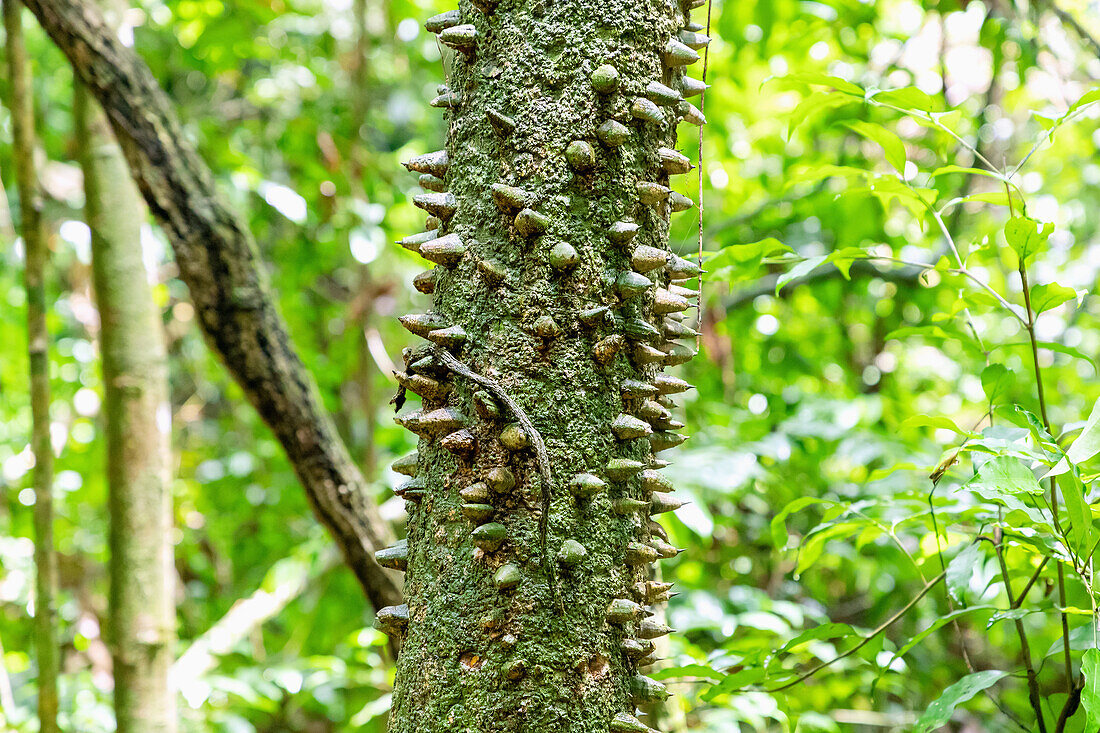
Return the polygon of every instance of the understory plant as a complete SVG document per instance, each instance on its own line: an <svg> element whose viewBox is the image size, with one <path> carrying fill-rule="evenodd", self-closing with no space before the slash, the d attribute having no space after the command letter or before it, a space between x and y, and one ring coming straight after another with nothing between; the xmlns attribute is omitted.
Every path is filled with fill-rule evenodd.
<svg viewBox="0 0 1100 733"><path fill-rule="evenodd" d="M711 683L701 698L709 703L761 692L781 700L855 664L870 664L876 676L867 698L886 693L891 678L907 671L906 655L934 636L944 636L969 673L944 685L940 695L906 725L927 732L943 726L964 703L984 712L995 728L1048 731L1095 731L1100 723L1100 665L1093 566L1100 535L1095 522L1098 473L1090 462L1100 451L1100 403L1090 409L1048 374L1055 358L1079 362L1081 371L1095 377L1095 361L1063 338L1067 327L1090 301L1087 292L1038 276L1057 239L1054 225L1028 213L1036 193L1019 185L1028 163L1065 124L1094 114L1100 88L1085 94L1054 119L1035 115L1041 130L1029 152L1012 165L999 165L960 133L961 111L938 111L937 101L915 87L875 91L829 75L800 75L779 80L812 90L792 113L791 131L809 117L826 114L881 149L887 167L877 171L841 165L815 166L790 186L833 186L839 198L872 197L936 242L929 247L839 242L831 252L806 256L773 238L726 247L708 260L709 278L737 283L759 277L762 267L776 273L776 293L830 267L847 279L853 266L870 267L883 278L900 270L916 272L923 287L952 289L953 306L885 336L942 349L949 345L980 363L981 407L963 414L917 414L903 421L901 429L930 428L944 446L940 462L926 467L901 462L871 470L867 483L881 482L897 471L927 471L923 488L854 499L833 494L800 496L772 516L770 531L776 548L790 559L794 577L810 572L832 542L848 542L858 549L883 541L899 550L924 583L872 629L834 621L809 626L778 645L735 645L734 663L669 669L665 676L699 675ZM949 138L955 157L923 171L907 156L911 145L894 131L903 127ZM948 611L909 639L886 641L890 627L934 596L944 598ZM959 220L976 212L992 215L984 234L957 238ZM815 514L807 529L787 531L791 519ZM965 183L962 196L941 182L961 176ZM1063 329L1043 329L1043 318L1062 318ZM1051 417L1056 414L1072 416L1059 425Z"/></svg>

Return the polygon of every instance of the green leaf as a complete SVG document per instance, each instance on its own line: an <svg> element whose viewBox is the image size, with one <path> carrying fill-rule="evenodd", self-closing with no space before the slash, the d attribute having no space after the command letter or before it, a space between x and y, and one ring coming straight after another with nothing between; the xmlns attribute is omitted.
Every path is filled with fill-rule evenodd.
<svg viewBox="0 0 1100 733"><path fill-rule="evenodd" d="M737 691L744 687L761 681L765 676L765 671L763 667L753 666L728 675L718 683L703 693L701 697L704 702L710 702L720 695Z"/></svg>
<svg viewBox="0 0 1100 733"><path fill-rule="evenodd" d="M860 635L850 625L843 623L824 623L804 631L786 643L778 652L788 652L807 642L816 640L845 638Z"/></svg>
<svg viewBox="0 0 1100 733"><path fill-rule="evenodd" d="M1084 497L1084 488L1076 473L1069 472L1066 479L1059 482L1059 487L1064 501L1072 532L1070 534L1074 549L1080 556L1088 552L1093 542L1096 531L1093 525L1092 513L1088 504Z"/></svg>
<svg viewBox="0 0 1100 733"><path fill-rule="evenodd" d="M951 130L957 129L963 120L963 111L959 109L955 109L947 112L934 112L929 114L928 118L921 115L914 115L910 118L918 124L924 127L938 130L944 128Z"/></svg>
<svg viewBox="0 0 1100 733"><path fill-rule="evenodd" d="M906 154L904 144L896 134L880 125L859 121L846 123L846 126L882 147L887 161L899 174L903 174L906 162Z"/></svg>
<svg viewBox="0 0 1100 733"><path fill-rule="evenodd" d="M813 165L799 165L787 176L784 188L785 193L799 184L817 183L827 178L838 178L847 179L858 178L862 179L867 177L867 171L858 167L826 164L817 164Z"/></svg>
<svg viewBox="0 0 1100 733"><path fill-rule="evenodd" d="M793 573L796 580L822 556L825 546L832 540L848 539L866 526L865 520L838 523L824 528L820 526L804 539L798 547L796 566Z"/></svg>
<svg viewBox="0 0 1100 733"><path fill-rule="evenodd" d="M764 259L792 251L790 248L771 236L760 241L726 246L707 259L707 269L711 272L707 279L734 282L746 279L756 277Z"/></svg>
<svg viewBox="0 0 1100 733"><path fill-rule="evenodd" d="M999 418L1003 418L1015 425L1027 429L1038 447L1044 451L1044 459L1051 465L1056 462L1050 459L1051 455L1061 456L1065 454L1047 430L1041 420L1033 413L1016 404L1001 406L995 409L995 413Z"/></svg>
<svg viewBox="0 0 1100 733"><path fill-rule="evenodd" d="M1042 348L1076 358L1085 361L1095 369L1095 363L1091 357L1078 349L1057 342L1047 341L1038 341L1037 345Z"/></svg>
<svg viewBox="0 0 1100 733"><path fill-rule="evenodd" d="M868 483L880 480L889 476L898 471L910 471L921 470L927 472L927 467L922 467L910 462L893 463L886 467L876 469L869 474L867 478Z"/></svg>
<svg viewBox="0 0 1100 733"><path fill-rule="evenodd" d="M890 661L884 666L888 668L892 665L894 661L903 657L930 635L955 619L976 612L994 610L993 606L983 605L959 609L938 618L926 628L917 634L896 651Z"/></svg>
<svg viewBox="0 0 1100 733"><path fill-rule="evenodd" d="M952 199L945 203L939 210L942 212L956 205L973 202L987 203L1002 206L1008 206L1010 198L1007 192L1003 191L992 191L973 194Z"/></svg>
<svg viewBox="0 0 1100 733"><path fill-rule="evenodd" d="M770 527L774 547L780 550L784 549L789 538L785 522L788 516L809 506L824 503L832 503L827 500L803 496L790 502L771 520Z"/></svg>
<svg viewBox="0 0 1100 733"><path fill-rule="evenodd" d="M1059 122L1058 120L1035 113L1033 113L1033 117L1044 131L1049 131L1056 126Z"/></svg>
<svg viewBox="0 0 1100 733"><path fill-rule="evenodd" d="M1081 669L1085 682L1081 695L1081 705L1085 709L1087 718L1084 730L1097 730L1100 725L1100 651L1094 648L1086 650L1083 656Z"/></svg>
<svg viewBox="0 0 1100 733"><path fill-rule="evenodd" d="M850 104L856 101L849 97L823 92L815 92L802 100L789 115L788 133L788 140L797 128L814 117L824 112Z"/></svg>
<svg viewBox="0 0 1100 733"><path fill-rule="evenodd" d="M681 678L686 677L694 677L711 679L717 682L725 678L726 674L703 664L686 664L688 665L670 667L655 671L648 675L654 679L660 680Z"/></svg>
<svg viewBox="0 0 1100 733"><path fill-rule="evenodd" d="M986 625L987 630L1001 621L1008 620L1019 620L1030 614L1042 612L1042 609L1020 607L1016 608L1008 609L992 614Z"/></svg>
<svg viewBox="0 0 1100 733"><path fill-rule="evenodd" d="M1038 531L1050 534L1054 532L1052 519L1042 510L1030 506L1015 496L979 488L972 490L975 494L993 503L1003 505L1007 511L1004 516L1004 523L1017 528L1026 527L1030 532Z"/></svg>
<svg viewBox="0 0 1100 733"><path fill-rule="evenodd" d="M1007 676L1008 672L997 670L985 670L968 675L946 689L941 696L928 707L918 720L914 728L914 733L928 733L946 724L959 704L971 699L977 694Z"/></svg>
<svg viewBox="0 0 1100 733"><path fill-rule="evenodd" d="M708 267L719 267L756 261L785 252L792 252L791 248L773 237L769 237L756 242L736 244L725 247L707 259Z"/></svg>
<svg viewBox="0 0 1100 733"><path fill-rule="evenodd" d="M1069 461L1076 465L1083 463L1100 453L1100 400L1097 400L1082 431L1069 447L1064 458L1046 475L1052 476L1062 474L1069 470Z"/></svg>
<svg viewBox="0 0 1100 733"><path fill-rule="evenodd" d="M1083 651L1096 648L1095 637L1095 626L1092 622L1072 628L1069 634L1070 648L1076 651ZM1064 647L1063 639L1060 637L1054 640L1043 656L1044 659L1056 654L1062 654Z"/></svg>
<svg viewBox="0 0 1100 733"><path fill-rule="evenodd" d="M1055 283L1032 286L1030 297L1033 310L1036 315L1056 307L1066 302L1078 298L1078 292L1072 289Z"/></svg>
<svg viewBox="0 0 1100 733"><path fill-rule="evenodd" d="M1045 248L1048 238L1054 229L1054 225L1050 223L1041 223L1028 217L1014 216L1005 224L1004 230L1005 238L1010 246L1024 264Z"/></svg>
<svg viewBox="0 0 1100 733"><path fill-rule="evenodd" d="M955 422L948 418L943 416L913 415L903 421L899 427L903 429L913 427L930 427L938 429L945 429L950 430L956 433L970 437L977 437L978 434L964 429L958 426Z"/></svg>
<svg viewBox="0 0 1100 733"><path fill-rule="evenodd" d="M828 256L814 256L806 259L796 264L783 274L777 279L775 292L777 296L784 285L791 281L809 273L828 259Z"/></svg>
<svg viewBox="0 0 1100 733"><path fill-rule="evenodd" d="M977 542L971 542L951 560L946 569L945 581L950 594L956 601L963 602L965 593L969 587L970 581L982 559L980 547Z"/></svg>
<svg viewBox="0 0 1100 733"><path fill-rule="evenodd" d="M911 213L918 220L927 213L930 205L935 202L938 193L933 189L913 187L893 174L875 176L870 181L870 185L863 187L852 188L842 192L841 196L869 195L878 199L882 204L884 208L888 208L895 199Z"/></svg>
<svg viewBox="0 0 1100 733"><path fill-rule="evenodd" d="M1067 117L1077 110L1089 104L1100 101L1100 86L1087 92L1072 105L1069 108L1064 117Z"/></svg>
<svg viewBox="0 0 1100 733"><path fill-rule="evenodd" d="M875 93L871 98L878 102L908 109L914 109L927 112L931 112L936 103L931 96L917 88L911 86L891 90L887 90Z"/></svg>
<svg viewBox="0 0 1100 733"><path fill-rule="evenodd" d="M842 78L821 73L809 72L801 72L777 78L777 80L793 81L813 85L819 85L833 88L840 92L860 97L865 97L865 90L859 86Z"/></svg>
<svg viewBox="0 0 1100 733"><path fill-rule="evenodd" d="M950 173L961 173L973 175L980 175L996 179L1003 182L1006 178L999 172L970 167L963 167L955 165L948 165L936 169L929 175L933 178Z"/></svg>
<svg viewBox="0 0 1100 733"><path fill-rule="evenodd" d="M934 325L928 326L918 326L902 327L894 330L887 334L885 340L902 339L912 336L919 336L936 341L946 341L956 337L943 330L940 326Z"/></svg>
<svg viewBox="0 0 1100 733"><path fill-rule="evenodd" d="M1048 341L1036 341L1037 345L1041 348L1046 349L1082 360L1086 362L1095 370L1095 364L1091 357L1078 349L1064 345L1060 343ZM1030 341L1017 341L1019 342L1003 343L994 345L989 348L991 352L1001 348L1021 347L1030 348Z"/></svg>
<svg viewBox="0 0 1100 733"><path fill-rule="evenodd" d="M869 253L865 249L857 247L846 247L834 251L827 256L827 262L834 264L841 273L845 279L850 279L850 269L852 264L857 261L869 259Z"/></svg>
<svg viewBox="0 0 1100 733"><path fill-rule="evenodd" d="M1016 376L1009 368L997 363L993 363L984 368L980 377L983 390L990 404L994 404L999 397L1007 392L1013 386Z"/></svg>
<svg viewBox="0 0 1100 733"><path fill-rule="evenodd" d="M966 485L973 490L984 490L1011 495L1025 494L1040 495L1044 492L1031 470L1018 459L1010 456L997 456L983 464L978 470L978 475Z"/></svg>

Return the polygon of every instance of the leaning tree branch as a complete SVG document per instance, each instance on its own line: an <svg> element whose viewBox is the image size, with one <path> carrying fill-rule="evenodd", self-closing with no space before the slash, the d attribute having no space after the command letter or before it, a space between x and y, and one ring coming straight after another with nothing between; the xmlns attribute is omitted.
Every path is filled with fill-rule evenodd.
<svg viewBox="0 0 1100 733"><path fill-rule="evenodd" d="M372 553L392 541L392 534L368 495L366 483L322 407L314 380L297 355L272 297L254 237L216 188L210 171L191 146L169 100L144 62L112 34L95 8L79 0L31 0L25 3L70 61L76 74L103 107L125 152L131 172L149 206L169 237L183 281L187 284L205 336L285 450L318 518L330 531L375 608L400 602L400 591L390 574L378 565Z"/></svg>

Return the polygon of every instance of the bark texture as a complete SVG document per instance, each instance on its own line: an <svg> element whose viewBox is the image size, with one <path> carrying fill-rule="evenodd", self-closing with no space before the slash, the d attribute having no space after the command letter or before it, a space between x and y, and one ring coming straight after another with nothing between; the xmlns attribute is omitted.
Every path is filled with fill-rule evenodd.
<svg viewBox="0 0 1100 733"><path fill-rule="evenodd" d="M478 5L462 0L458 10L430 19L426 26L455 51L448 80L433 103L450 115L447 148L407 162L428 191L416 200L430 215L428 231L402 241L438 267L415 278L418 289L433 296L430 311L401 319L409 330L433 343L408 350L403 385L421 395L422 405L397 420L420 436L418 452L395 465L413 478L399 490L409 504L408 539L379 557L406 572L406 605L380 613L379 626L403 638L391 722L392 733L494 732L645 733L635 707L664 699L664 688L638 671L655 661L652 640L669 630L651 619L649 605L665 600L669 588L653 580L653 561L677 554L651 516L676 507L657 452L681 443L668 396L689 386L659 372L689 359L693 351L673 339L695 335L681 320L692 294L681 284L700 273L696 266L668 252L669 215L692 204L669 189L669 175L686 173L691 164L675 150L675 126L682 118L701 124L701 114L682 97L702 90L683 75L705 41L676 0L512 1Z"/></svg>
<svg viewBox="0 0 1100 733"><path fill-rule="evenodd" d="M90 229L95 298L100 317L100 338L106 423L110 560L109 639L113 662L115 713L118 733L173 733L176 728L176 694L168 676L174 657L175 613L171 533L173 516L169 479L171 409L168 401L167 358L161 315L152 295L156 275L145 268L140 229L146 218L145 207L103 113L79 84L75 92L74 117L84 181L86 221Z"/></svg>
<svg viewBox="0 0 1100 733"><path fill-rule="evenodd" d="M254 238L217 191L210 172L189 143L163 91L138 56L114 37L95 8L80 0L29 0L27 4L49 35L70 60L75 72L105 111L126 156L132 174L147 203L169 237L183 281L188 285L204 335L285 449L319 519L329 529L375 608L399 602L400 592L393 577L376 563L372 553L393 538L367 493L367 486L321 405L314 380L300 361L272 298Z"/></svg>
<svg viewBox="0 0 1100 733"><path fill-rule="evenodd" d="M48 251L41 220L41 201L34 157L36 142L31 80L23 38L20 0L3 0L3 12L7 41L8 72L10 80L14 154L25 262L24 280L27 297L27 319L32 417L31 447L35 457L35 467L33 471L36 581L34 632L37 660L38 713L41 733L57 732L59 652L56 625L57 562L53 537L53 455L50 438L49 338L46 322L45 269L48 261Z"/></svg>

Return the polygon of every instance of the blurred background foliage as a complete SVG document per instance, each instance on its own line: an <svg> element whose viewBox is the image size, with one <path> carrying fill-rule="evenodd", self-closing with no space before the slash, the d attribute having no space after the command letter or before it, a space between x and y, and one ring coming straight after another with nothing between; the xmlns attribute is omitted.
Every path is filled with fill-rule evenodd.
<svg viewBox="0 0 1100 733"><path fill-rule="evenodd" d="M1016 669L1010 626L970 617L932 633L899 660L893 653L954 607L939 589L873 643L802 685L775 694L710 685L822 622L872 629L908 602L940 568L935 538L924 515L930 470L958 440L953 430L909 418L944 415L969 428L987 409L980 379L987 355L926 328L955 320L960 279L883 263L856 263L847 281L829 264L775 292L781 267L749 259L714 271L704 287L702 355L683 370L698 387L685 404L691 440L669 470L692 500L668 523L674 544L688 549L664 568L681 593L670 603L672 730L902 730L967 669L959 639L980 668ZM421 21L452 6L440 0L182 0L142 3L130 13L134 43L165 87L228 198L249 217L295 340L388 519L402 526L403 504L388 493L397 482L387 463L412 449L409 434L392 423L390 368L409 338L394 320L421 300L409 285L420 264L391 242L423 227L410 198L419 189L399 161L442 146L445 122L428 104L443 76L440 50ZM826 94L797 75L832 74L873 90L915 86L950 116L952 130L996 164L1016 165L1044 132L1041 117L1058 117L1100 77L1100 8L1094 0L974 0L713 2L704 141L704 245L707 252L773 237L806 258L854 246L932 263L943 253L939 231L881 196L847 195L828 165L887 172L881 148L844 124L860 120L881 124L905 140L904 179L934 188L941 200L996 189L994 183L963 174L927 175L944 164L973 165L972 155L952 137L883 108ZM157 290L170 342L180 651L215 627L219 655L181 670L183 731L384 731L393 664L353 576L335 560L276 442L205 347L162 234L150 225L143 244L161 272ZM57 454L65 727L90 733L112 730L109 658L104 643L106 524L96 313L90 297L89 243L71 123L71 72L28 16L51 245L52 433ZM34 670L29 641L32 600L30 458L21 257L7 205L0 208L0 616L7 726L33 731ZM1043 145L1017 177L1033 217L1057 224L1050 248L1035 266L1036 278L1092 290L1100 270L1100 116L1093 107ZM1093 365L1071 355L1043 352L1054 424L1083 421L1100 392ZM1095 298L1044 315L1039 337L1095 357L1100 341ZM977 201L954 207L945 217L955 239L969 247L988 240L1008 216L1005 208ZM786 517L789 539L771 525L782 508L801 496L855 503L862 519L811 533L829 508L813 505ZM1011 401L1037 412L1025 351L1004 348L996 358L1023 378L1009 386ZM961 719L973 730L1009 729L987 698L976 698ZM987 308L974 317L996 343L1019 340L1018 323ZM1038 655L1059 638L1056 614L1027 617ZM1007 294L1020 289L1009 268L993 258L980 263L980 275ZM675 222L671 243L683 254L696 252L698 234L692 214ZM798 659L830 659L845 642L823 638L798 648ZM1002 705L1023 714L1025 686L1009 680L997 693ZM964 459L940 483L945 498L974 472ZM10 146L0 148L3 189L14 204ZM227 632L225 614L246 597L249 622ZM982 597L992 571L977 563L971 591ZM696 128L687 129L681 147L695 158ZM10 120L3 109L0 130L10 140Z"/></svg>

